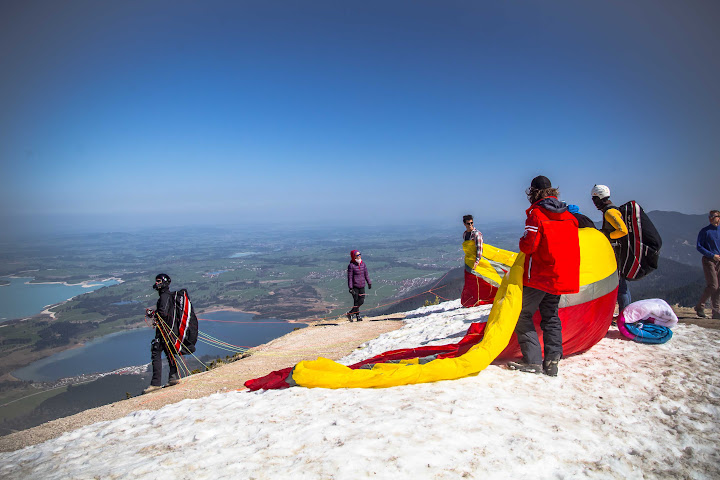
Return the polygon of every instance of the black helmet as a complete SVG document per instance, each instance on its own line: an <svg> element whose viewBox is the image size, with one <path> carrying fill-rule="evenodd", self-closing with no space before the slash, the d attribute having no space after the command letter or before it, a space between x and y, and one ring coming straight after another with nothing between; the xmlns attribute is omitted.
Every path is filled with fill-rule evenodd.
<svg viewBox="0 0 720 480"><path fill-rule="evenodd" d="M167 274L161 273L155 277L155 284L153 285L153 289L158 290L169 287L169 283L170 285L171 281L170 277Z"/></svg>

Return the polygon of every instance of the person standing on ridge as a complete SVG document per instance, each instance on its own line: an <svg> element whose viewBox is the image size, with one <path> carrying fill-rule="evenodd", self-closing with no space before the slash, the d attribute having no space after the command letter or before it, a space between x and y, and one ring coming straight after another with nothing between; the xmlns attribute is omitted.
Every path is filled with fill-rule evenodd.
<svg viewBox="0 0 720 480"><path fill-rule="evenodd" d="M172 386L179 383L179 379L177 365L174 355L169 344L172 340L169 338L170 332L170 326L164 324L170 317L170 311L174 308L173 301L169 288L171 280L168 275L161 273L156 276L155 283L152 288L158 292L159 298L157 302L155 311L148 309L147 314L155 319L155 337L151 343L151 359L153 372L150 385L141 393L145 394L162 388L162 352L164 352L168 361L169 369L169 377L168 386Z"/></svg>
<svg viewBox="0 0 720 480"><path fill-rule="evenodd" d="M473 307L484 304L491 303L497 291L497 286L493 285L476 270L481 263L483 252L483 237L481 232L474 227L474 220L472 215L463 215L463 222L466 229L463 233L463 242L462 246L464 254L465 272L465 277L463 289L461 295L461 305L464 307Z"/></svg>
<svg viewBox="0 0 720 480"><path fill-rule="evenodd" d="M474 227L474 220L472 215L464 215L463 220L466 230L463 234L463 242L471 241L474 243L475 251L475 261L472 269L477 268L478 265L482 256L483 246L483 237L481 232Z"/></svg>
<svg viewBox="0 0 720 480"><path fill-rule="evenodd" d="M354 304L351 310L346 314L349 321L352 322L353 314L356 318L356 321L363 321L359 309L363 304L365 299L365 286L367 282L368 289L371 289L372 287L367 268L361 257L361 253L355 249L350 252L351 260L348 266L347 270L348 288L350 293L353 297Z"/></svg>
<svg viewBox="0 0 720 480"><path fill-rule="evenodd" d="M703 255L702 260L702 264L706 282L706 286L697 305L694 308L698 316L702 318L706 317L704 310L705 303L709 298L711 301L712 319L720 319L720 231L718 227L720 224L720 211L712 209L709 213L709 225L700 230L698 235L696 248Z"/></svg>
<svg viewBox="0 0 720 480"><path fill-rule="evenodd" d="M524 234L519 243L520 250L525 254L522 307L515 330L523 357L522 362L508 362L508 368L525 372L557 376L559 361L563 356L562 337L562 325L559 316L559 303L561 294L570 294L579 292L579 276L580 250L578 232L578 221L558 199L559 192L544 175L533 179L526 193L531 206L526 212L527 217ZM538 309L541 317L540 326L543 333L544 359L533 317Z"/></svg>
<svg viewBox="0 0 720 480"><path fill-rule="evenodd" d="M620 239L628 235L628 229L618 208L614 205L610 199L610 190L606 185L596 185L591 189L591 197L593 202L597 209L603 213L602 225L600 229L603 234L607 237L613 247L616 257L616 261L620 248ZM631 297L626 278L618 271L618 304L620 313L631 302Z"/></svg>

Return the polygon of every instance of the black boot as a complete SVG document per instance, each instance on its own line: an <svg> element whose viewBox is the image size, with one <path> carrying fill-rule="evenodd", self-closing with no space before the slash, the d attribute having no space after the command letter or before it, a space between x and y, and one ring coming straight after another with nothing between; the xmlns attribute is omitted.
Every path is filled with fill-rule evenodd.
<svg viewBox="0 0 720 480"><path fill-rule="evenodd" d="M350 322L354 321L352 319L352 315L349 311L346 315L349 322Z"/></svg>
<svg viewBox="0 0 720 480"><path fill-rule="evenodd" d="M152 392L163 388L162 386L156 385L151 385L144 389L142 393L143 394L147 394Z"/></svg>
<svg viewBox="0 0 720 480"><path fill-rule="evenodd" d="M359 312L358 314L357 312L356 317L356 321L360 322L361 320L362 322L362 318Z"/></svg>
<svg viewBox="0 0 720 480"><path fill-rule="evenodd" d="M543 372L549 376L556 377L558 373L559 360L545 360L543 363Z"/></svg>
<svg viewBox="0 0 720 480"><path fill-rule="evenodd" d="M506 365L512 370L517 370L523 372L530 373L539 374L543 373L543 369L542 365L538 364L533 364L527 363L523 362L510 362Z"/></svg>

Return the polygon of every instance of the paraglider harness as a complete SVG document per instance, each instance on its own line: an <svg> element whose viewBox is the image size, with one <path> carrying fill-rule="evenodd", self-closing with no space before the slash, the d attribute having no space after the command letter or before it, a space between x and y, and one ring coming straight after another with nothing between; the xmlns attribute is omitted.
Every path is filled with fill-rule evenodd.
<svg viewBox="0 0 720 480"><path fill-rule="evenodd" d="M146 310L146 315L154 319L154 324L159 329L164 341L171 352L180 355L192 354L196 350L196 346L198 335L198 321L191 303L186 289L182 289L175 292L168 292L172 297L172 307L169 312L167 319L163 319L156 311L149 309Z"/></svg>
<svg viewBox="0 0 720 480"><path fill-rule="evenodd" d="M628 280L638 280L658 268L659 252L662 245L661 237L652 222L639 204L632 200L618 207L611 206L619 211L628 229L628 235L616 240L610 240L615 250L620 274Z"/></svg>

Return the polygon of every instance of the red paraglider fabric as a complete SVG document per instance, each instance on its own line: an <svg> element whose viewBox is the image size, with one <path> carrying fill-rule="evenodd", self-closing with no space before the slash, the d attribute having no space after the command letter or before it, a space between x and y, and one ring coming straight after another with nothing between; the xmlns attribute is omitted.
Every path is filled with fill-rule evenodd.
<svg viewBox="0 0 720 480"><path fill-rule="evenodd" d="M581 353L588 350L605 336L610 326L617 296L617 288L606 295L585 303L562 308L559 312L563 327L563 351L565 356ZM486 323L472 323L465 336L458 343L443 345L427 346L389 351L349 366L354 369L369 365L432 356L436 358L454 358L462 355L482 340ZM247 381L245 385L249 390L289 388L287 380L292 371L291 367L273 372L263 377ZM514 333L509 344L497 358L495 362L521 358L520 348ZM533 318L542 345L542 332L539 327L540 317L537 312Z"/></svg>
<svg viewBox="0 0 720 480"><path fill-rule="evenodd" d="M464 307L471 307L493 303L494 298L498 288L487 282L484 278L465 271L464 273L465 277L464 287L461 296L461 305Z"/></svg>

